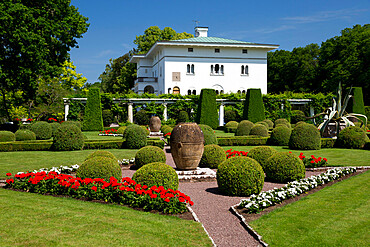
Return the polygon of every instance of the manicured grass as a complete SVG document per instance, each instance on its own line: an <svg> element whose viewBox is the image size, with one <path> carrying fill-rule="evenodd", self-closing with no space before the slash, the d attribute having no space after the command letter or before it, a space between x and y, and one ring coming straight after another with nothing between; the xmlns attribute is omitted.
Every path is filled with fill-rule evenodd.
<svg viewBox="0 0 370 247"><path fill-rule="evenodd" d="M370 163L370 150L350 149L343 149L337 148L314 150L292 150L287 147L277 146L271 146L275 149L280 152L286 152L290 151L295 154L299 155L301 151L307 157L313 155L317 157L327 158L329 166L368 166ZM239 151L248 151L256 146L223 146L224 150L232 149Z"/></svg>
<svg viewBox="0 0 370 247"><path fill-rule="evenodd" d="M118 140L122 139L122 136L99 136L99 131L84 131L83 133L88 139L89 140Z"/></svg>
<svg viewBox="0 0 370 247"><path fill-rule="evenodd" d="M166 216L137 211L123 206L80 201L70 198L59 198L28 193L0 189L0 246L14 246L18 245L25 246L212 246L211 242L199 223L183 220L173 216Z"/></svg>
<svg viewBox="0 0 370 247"><path fill-rule="evenodd" d="M217 137L228 137L236 135L233 133L226 133L222 130L215 130L215 133Z"/></svg>
<svg viewBox="0 0 370 247"><path fill-rule="evenodd" d="M21 171L25 171L38 169L43 168L49 168L54 166L67 165L72 165L77 164L83 162L88 155L97 150L83 150L81 151L31 151L9 152L0 152L0 178L5 177L5 173L9 172L14 173ZM129 158L133 158L138 150L136 149L105 149L111 152L119 159Z"/></svg>
<svg viewBox="0 0 370 247"><path fill-rule="evenodd" d="M255 221L249 223L257 232L263 236L263 240L271 246L368 246L370 242L370 237L369 233L370 229L370 193L368 188L370 177L370 171L350 178L325 188L294 203L287 205L268 214Z"/></svg>

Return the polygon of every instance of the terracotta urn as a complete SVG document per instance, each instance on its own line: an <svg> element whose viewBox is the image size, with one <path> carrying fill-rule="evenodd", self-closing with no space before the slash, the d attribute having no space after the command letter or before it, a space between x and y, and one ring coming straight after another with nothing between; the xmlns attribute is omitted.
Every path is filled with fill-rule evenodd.
<svg viewBox="0 0 370 247"><path fill-rule="evenodd" d="M181 170L192 170L197 168L203 154L204 148L204 137L203 133L200 128L196 123L181 123L174 127L174 129L172 130L170 139L171 153L177 168Z"/></svg>
<svg viewBox="0 0 370 247"><path fill-rule="evenodd" d="M159 117L158 116L155 116L151 117L149 124L150 131L153 132L159 132L161 127L161 121Z"/></svg>

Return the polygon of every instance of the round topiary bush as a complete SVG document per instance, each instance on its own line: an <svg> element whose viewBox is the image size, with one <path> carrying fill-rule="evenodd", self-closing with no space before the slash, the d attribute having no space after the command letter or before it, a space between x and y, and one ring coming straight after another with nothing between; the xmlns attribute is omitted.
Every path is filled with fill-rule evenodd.
<svg viewBox="0 0 370 247"><path fill-rule="evenodd" d="M16 139L15 134L13 132L9 131L0 131L0 142L8 142L15 141Z"/></svg>
<svg viewBox="0 0 370 247"><path fill-rule="evenodd" d="M216 135L214 131L210 126L202 124L197 125L199 126L203 133L204 137L204 144L205 146L211 144L215 144L217 145L218 143Z"/></svg>
<svg viewBox="0 0 370 247"><path fill-rule="evenodd" d="M173 128L168 125L165 125L161 126L161 132L165 134L170 133L172 132Z"/></svg>
<svg viewBox="0 0 370 247"><path fill-rule="evenodd" d="M283 124L287 126L289 128L291 128L291 124L289 123L287 119L281 118L283 119L277 119L275 122L275 126L280 125L278 124Z"/></svg>
<svg viewBox="0 0 370 247"><path fill-rule="evenodd" d="M132 179L137 183L143 185L147 185L148 187L157 186L162 186L166 189L170 188L174 190L178 189L179 182L177 173L173 168L169 166L164 163L158 162L147 164L142 167L136 171L133 175Z"/></svg>
<svg viewBox="0 0 370 247"><path fill-rule="evenodd" d="M284 183L292 181L301 179L305 177L305 167L301 159L297 156L291 153L287 152L280 152L282 153L277 153L272 156L268 159L264 170L266 174L266 179L275 182Z"/></svg>
<svg viewBox="0 0 370 247"><path fill-rule="evenodd" d="M40 121L33 123L31 126L31 131L35 133L36 135L36 139L41 140L47 140L51 138L52 136L52 130L50 124L45 121Z"/></svg>
<svg viewBox="0 0 370 247"><path fill-rule="evenodd" d="M269 128L269 127L268 123L263 121L258 121L260 122L256 122L255 124L259 124L264 125L268 130Z"/></svg>
<svg viewBox="0 0 370 247"><path fill-rule="evenodd" d="M71 124L76 125L80 130L81 128L82 127L80 122L78 121L65 121L60 124L64 125L67 124Z"/></svg>
<svg viewBox="0 0 370 247"><path fill-rule="evenodd" d="M239 123L236 121L230 121L225 124L225 128L237 128Z"/></svg>
<svg viewBox="0 0 370 247"><path fill-rule="evenodd" d="M238 124L237 129L235 135L236 136L245 136L249 135L251 130L254 125L254 123L248 120L243 120Z"/></svg>
<svg viewBox="0 0 370 247"><path fill-rule="evenodd" d="M289 141L289 148L293 149L304 150L316 150L321 148L321 136L319 130L314 126L315 125L302 123L295 126L292 131L291 134Z"/></svg>
<svg viewBox="0 0 370 247"><path fill-rule="evenodd" d="M108 151L102 150L98 150L90 154L86 157L85 161L91 158L98 157L103 157L110 158L117 161L119 160L115 157L115 155Z"/></svg>
<svg viewBox="0 0 370 247"><path fill-rule="evenodd" d="M124 134L124 132L126 128L126 126L122 126L118 128L117 133L118 134Z"/></svg>
<svg viewBox="0 0 370 247"><path fill-rule="evenodd" d="M77 170L76 172L76 176L84 179L85 178L101 178L107 181L109 181L110 177L114 177L118 180L120 181L122 177L122 172L117 160L115 160L111 158L99 156L98 156L90 158L84 161Z"/></svg>
<svg viewBox="0 0 370 247"><path fill-rule="evenodd" d="M147 164L157 162L166 163L166 156L163 150L160 148L156 146L145 146L138 151L135 156L135 168L139 168Z"/></svg>
<svg viewBox="0 0 370 247"><path fill-rule="evenodd" d="M267 137L269 136L268 132L268 128L264 125L260 124L256 124L251 128L250 135L254 135L262 137Z"/></svg>
<svg viewBox="0 0 370 247"><path fill-rule="evenodd" d="M147 131L142 128L141 126L134 124L127 126L123 136L126 140L126 147L132 149L138 149L143 147L146 146L147 142Z"/></svg>
<svg viewBox="0 0 370 247"><path fill-rule="evenodd" d="M24 129L26 130L17 130L15 133L15 140L18 141L37 140L36 139L36 134L29 130Z"/></svg>
<svg viewBox="0 0 370 247"><path fill-rule="evenodd" d="M179 112L177 118L177 124L180 123L184 123L189 121L189 116L187 112L182 110L182 111Z"/></svg>
<svg viewBox="0 0 370 247"><path fill-rule="evenodd" d="M306 120L304 112L300 110L293 110L292 112L291 119L291 123L294 124L295 124L301 121L305 121Z"/></svg>
<svg viewBox="0 0 370 247"><path fill-rule="evenodd" d="M236 111L232 110L227 110L226 112L225 110L224 117L224 121L227 123L231 121L237 121L239 116L238 115Z"/></svg>
<svg viewBox="0 0 370 247"><path fill-rule="evenodd" d="M142 110L138 111L135 115L135 122L139 125L148 125L150 120L150 119L146 111L145 110Z"/></svg>
<svg viewBox="0 0 370 247"><path fill-rule="evenodd" d="M363 148L366 143L369 142L369 138L364 130L356 126L353 126L345 128L343 130L339 132L338 138L336 142L336 146L344 148L355 149L359 149Z"/></svg>
<svg viewBox="0 0 370 247"><path fill-rule="evenodd" d="M267 161L268 159L275 154L278 153L276 150L271 147L267 146L259 146L253 148L248 152L247 157L254 159L262 166L262 167L264 171L267 163Z"/></svg>
<svg viewBox="0 0 370 247"><path fill-rule="evenodd" d="M262 168L259 163L255 160L247 157L242 156L238 156L233 158L230 158L223 162L218 166L217 175L216 173L218 187L219 191L224 194L234 196L248 196L252 194L259 194L263 188L264 182L264 172Z"/></svg>
<svg viewBox="0 0 370 247"><path fill-rule="evenodd" d="M203 154L199 164L200 167L206 167L214 169L217 169L219 165L220 164L224 161L226 160L226 155L224 149L219 146L214 144L209 144L211 145L206 145L204 148Z"/></svg>
<svg viewBox="0 0 370 247"><path fill-rule="evenodd" d="M269 143L272 145L283 146L287 146L289 143L289 141L291 133L292 130L285 125L279 125L272 130L271 135L269 139Z"/></svg>
<svg viewBox="0 0 370 247"><path fill-rule="evenodd" d="M52 132L52 137L54 137L56 131L60 126L61 124L57 122L52 122L48 124L51 126Z"/></svg>
<svg viewBox="0 0 370 247"><path fill-rule="evenodd" d="M270 119L266 119L262 121L265 122L268 124L269 129L273 129L274 125L274 124Z"/></svg>
<svg viewBox="0 0 370 247"><path fill-rule="evenodd" d="M59 151L80 150L83 148L84 143L84 139L85 139L80 128L79 128L75 125L71 124L67 124L65 125L61 125L56 131L53 140L53 146L55 150Z"/></svg>

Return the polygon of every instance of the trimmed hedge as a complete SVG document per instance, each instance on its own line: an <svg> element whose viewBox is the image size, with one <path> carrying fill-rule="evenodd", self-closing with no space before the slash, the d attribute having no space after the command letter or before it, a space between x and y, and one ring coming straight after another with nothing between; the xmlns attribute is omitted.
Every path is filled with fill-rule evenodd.
<svg viewBox="0 0 370 247"><path fill-rule="evenodd" d="M296 125L292 131L289 142L289 148L293 149L304 150L317 150L321 148L321 136L319 131L314 125L310 124L303 123L301 124Z"/></svg>
<svg viewBox="0 0 370 247"><path fill-rule="evenodd" d="M216 129L218 126L218 117L216 99L216 93L214 89L202 89L201 92L200 96L200 100L198 106L197 114L195 120L196 123L210 126L212 129Z"/></svg>
<svg viewBox="0 0 370 247"><path fill-rule="evenodd" d="M51 126L52 132L52 137L54 137L56 130L62 125L60 123L56 122L52 122L48 124Z"/></svg>
<svg viewBox="0 0 370 247"><path fill-rule="evenodd" d="M31 128L30 130L36 134L36 139L39 140L47 140L51 138L52 136L52 129L49 123L45 121L39 121L34 123L29 127Z"/></svg>
<svg viewBox="0 0 370 247"><path fill-rule="evenodd" d="M147 145L147 133L141 126L134 124L128 126L127 127L123 135L123 136L126 140L126 147L132 149L138 149L143 147Z"/></svg>
<svg viewBox="0 0 370 247"><path fill-rule="evenodd" d="M99 156L85 160L76 171L76 176L82 178L82 179L87 178L101 178L107 181L109 181L110 177L115 177L119 182L122 178L122 173L121 168L118 163L118 161L111 158Z"/></svg>
<svg viewBox="0 0 370 247"><path fill-rule="evenodd" d="M63 125L70 124L74 125L80 129L82 128L81 122L77 121L65 121L61 123Z"/></svg>
<svg viewBox="0 0 370 247"><path fill-rule="evenodd" d="M227 123L231 121L238 121L238 119L239 117L237 112L233 110L226 110L224 114L224 121Z"/></svg>
<svg viewBox="0 0 370 247"><path fill-rule="evenodd" d="M260 122L256 122L255 124L259 124L264 125L268 130L270 128L268 123L264 121L258 121Z"/></svg>
<svg viewBox="0 0 370 247"><path fill-rule="evenodd" d="M179 183L178 176L176 172L173 168L169 166L164 163L159 162L155 162L143 166L134 173L132 178L136 183L149 186L147 187L158 186L156 187L162 186L166 189L170 189L177 190Z"/></svg>
<svg viewBox="0 0 370 247"><path fill-rule="evenodd" d="M260 124L256 124L251 128L250 135L251 135L263 137L267 137L269 136L268 132L268 128L264 125Z"/></svg>
<svg viewBox="0 0 370 247"><path fill-rule="evenodd" d="M279 125L272 130L271 135L269 139L269 143L272 145L283 146L287 146L289 143L290 137L292 130L285 125Z"/></svg>
<svg viewBox="0 0 370 247"><path fill-rule="evenodd" d="M87 101L85 108L85 113L82 128L85 131L101 131L103 130L103 126L102 109L101 102L100 89L98 88L90 88L88 92Z"/></svg>
<svg viewBox="0 0 370 247"><path fill-rule="evenodd" d="M247 157L239 156L238 157L230 158L225 161L218 166L218 169L216 174L218 187L219 191L223 194L234 196L248 196L252 194L259 194L263 188L264 182L264 172L262 168L256 160Z"/></svg>
<svg viewBox="0 0 370 247"><path fill-rule="evenodd" d="M306 120L304 112L300 110L293 110L292 112L291 119L291 123L294 124L295 124L301 121L305 121Z"/></svg>
<svg viewBox="0 0 370 247"><path fill-rule="evenodd" d="M349 100L346 110L349 113L354 113L366 115L363 97L362 87L353 87L352 89L352 93L350 93L354 96ZM363 117L359 117L364 123L365 125L365 118Z"/></svg>
<svg viewBox="0 0 370 247"><path fill-rule="evenodd" d="M236 131L235 136L245 136L249 135L251 130L254 125L254 123L248 120L242 120L238 125Z"/></svg>
<svg viewBox="0 0 370 247"><path fill-rule="evenodd" d="M328 138L321 138L321 148L333 148L335 145L336 139Z"/></svg>
<svg viewBox="0 0 370 247"><path fill-rule="evenodd" d="M262 121L265 122L268 124L268 128L271 129L273 129L274 125L273 121L270 120L270 119L266 119Z"/></svg>
<svg viewBox="0 0 370 247"><path fill-rule="evenodd" d="M176 120L177 125L179 123L184 123L189 121L189 116L187 112L182 110L178 113L177 122Z"/></svg>
<svg viewBox="0 0 370 247"><path fill-rule="evenodd" d="M246 99L244 103L243 116L243 120L248 120L254 123L265 120L265 111L262 98L261 89L249 89L247 90Z"/></svg>
<svg viewBox="0 0 370 247"><path fill-rule="evenodd" d="M217 138L218 142L218 145L223 146L251 146L266 145L268 138L268 137L247 136L236 136L234 137L221 137Z"/></svg>
<svg viewBox="0 0 370 247"><path fill-rule="evenodd" d="M26 130L17 130L15 133L15 140L18 141L25 141L36 140L36 134L33 132L29 130L25 129Z"/></svg>
<svg viewBox="0 0 370 247"><path fill-rule="evenodd" d="M285 125L289 128L291 128L291 125L287 119L281 118L282 119L277 119L275 122L275 127L277 127L277 125L281 124Z"/></svg>
<svg viewBox="0 0 370 247"><path fill-rule="evenodd" d="M117 134L122 134L123 135L126 128L126 126L122 126L117 129Z"/></svg>
<svg viewBox="0 0 370 247"><path fill-rule="evenodd" d="M124 148L125 144L124 140L85 140L83 149L85 150L90 149L120 149Z"/></svg>
<svg viewBox="0 0 370 247"><path fill-rule="evenodd" d="M66 125L61 125L56 131L53 140L53 145L55 150L60 151L81 150L83 150L82 149L84 145L84 136L82 133L80 128L73 124L64 124Z"/></svg>
<svg viewBox="0 0 370 247"><path fill-rule="evenodd" d="M204 137L204 145L214 144L218 144L217 138L215 133L213 129L210 126L202 124L197 125L199 126L203 133Z"/></svg>
<svg viewBox="0 0 370 247"><path fill-rule="evenodd" d="M98 150L88 155L85 159L85 161L92 158L97 157L103 157L110 158L114 160L115 160L119 161L118 160L115 156L115 155L108 151L102 150Z"/></svg>
<svg viewBox="0 0 370 247"><path fill-rule="evenodd" d="M369 142L369 138L364 130L356 126L353 126L345 128L343 130L339 132L338 138L336 142L336 146L344 148L355 149L359 149L363 148L366 143Z"/></svg>
<svg viewBox="0 0 370 247"><path fill-rule="evenodd" d="M272 156L277 153L278 153L274 148L267 146L259 146L253 148L248 152L247 157L254 159L262 166L262 167L264 171L267 164L267 160Z"/></svg>
<svg viewBox="0 0 370 247"><path fill-rule="evenodd" d="M16 137L14 133L10 131L0 131L0 142L11 142L16 140Z"/></svg>
<svg viewBox="0 0 370 247"><path fill-rule="evenodd" d="M297 156L291 153L287 152L281 152L275 154L268 159L264 170L266 174L266 179L273 182L284 183L301 179L305 177L305 167L302 160Z"/></svg>
<svg viewBox="0 0 370 247"><path fill-rule="evenodd" d="M147 146L142 148L136 153L135 158L135 168L139 168L147 164L156 162L165 163L166 163L166 156L164 152L161 148L154 146Z"/></svg>
<svg viewBox="0 0 370 247"><path fill-rule="evenodd" d="M220 145L211 144L209 145L204 146L204 151L201 159L199 165L199 167L206 167L214 169L217 169L219 165L220 164L224 161L226 160L226 155L224 149L219 146Z"/></svg>

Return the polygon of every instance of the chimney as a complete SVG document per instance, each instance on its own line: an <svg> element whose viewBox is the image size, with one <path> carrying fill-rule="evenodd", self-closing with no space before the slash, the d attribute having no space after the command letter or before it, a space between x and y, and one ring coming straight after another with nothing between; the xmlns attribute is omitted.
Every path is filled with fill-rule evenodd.
<svg viewBox="0 0 370 247"><path fill-rule="evenodd" d="M207 37L208 35L208 27L195 27L195 37Z"/></svg>

